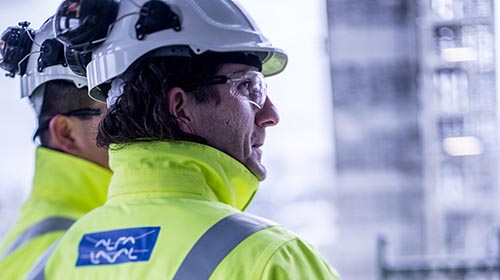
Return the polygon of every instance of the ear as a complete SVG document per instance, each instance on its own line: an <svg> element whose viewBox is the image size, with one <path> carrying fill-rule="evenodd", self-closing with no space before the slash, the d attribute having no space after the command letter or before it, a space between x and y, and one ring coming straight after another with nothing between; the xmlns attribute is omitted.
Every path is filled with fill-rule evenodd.
<svg viewBox="0 0 500 280"><path fill-rule="evenodd" d="M49 124L50 139L50 144L53 148L70 154L77 155L79 150L79 147L76 140L74 136L75 122L70 118L66 116L62 115L55 115L51 120Z"/></svg>
<svg viewBox="0 0 500 280"><path fill-rule="evenodd" d="M174 87L168 91L167 96L169 113L174 117L175 117L180 128L184 132L189 133L193 133L192 124L193 126L193 114L191 106L190 97L184 90L178 87Z"/></svg>

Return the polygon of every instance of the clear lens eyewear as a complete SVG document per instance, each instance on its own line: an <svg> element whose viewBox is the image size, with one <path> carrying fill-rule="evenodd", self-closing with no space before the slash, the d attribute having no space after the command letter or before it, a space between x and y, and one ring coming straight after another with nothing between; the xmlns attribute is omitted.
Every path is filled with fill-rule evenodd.
<svg viewBox="0 0 500 280"><path fill-rule="evenodd" d="M244 72L239 72L230 74L223 76L217 76L213 77L211 81L208 82L204 85L225 84L231 84L230 93L237 98L247 101L256 106L257 108L262 109L266 101L267 95L267 85L264 78L263 74L257 71L246 71Z"/></svg>
<svg viewBox="0 0 500 280"><path fill-rule="evenodd" d="M54 116L58 115L71 116L78 117L82 118L90 116L98 116L104 113L99 109L89 108L81 108L83 109L78 109L66 112L67 113L60 113L53 116L46 121L40 124L36 131L35 132L32 138L34 142L36 137L38 137L42 131L49 128L50 122Z"/></svg>

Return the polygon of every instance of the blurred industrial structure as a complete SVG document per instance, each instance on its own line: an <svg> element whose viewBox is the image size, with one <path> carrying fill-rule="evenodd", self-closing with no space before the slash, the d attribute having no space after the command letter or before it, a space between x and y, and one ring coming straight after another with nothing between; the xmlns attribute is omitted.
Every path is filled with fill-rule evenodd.
<svg viewBox="0 0 500 280"><path fill-rule="evenodd" d="M497 258L497 235L500 213L498 171L498 104L495 87L495 18L493 0L327 0L334 103L337 175L335 189L338 212L338 244L344 244L334 252L337 266L345 278L357 280L376 279L380 268L376 258L376 236L382 233L391 245L383 250L395 265L404 259L406 264L418 271L420 263L433 260L477 259L486 263ZM398 279L500 279L487 271L445 275L438 271L435 275L430 273Z"/></svg>

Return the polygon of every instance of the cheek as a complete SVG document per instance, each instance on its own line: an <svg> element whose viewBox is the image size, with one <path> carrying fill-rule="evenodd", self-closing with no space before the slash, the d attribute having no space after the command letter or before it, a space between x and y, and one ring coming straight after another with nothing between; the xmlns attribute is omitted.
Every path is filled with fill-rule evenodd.
<svg viewBox="0 0 500 280"><path fill-rule="evenodd" d="M194 133L206 139L209 145L219 149L229 154L235 158L241 161L250 156L252 143L251 142L255 119L254 111L251 104L232 98L224 101L216 107L209 110L202 110L198 111L199 114L195 115L195 120L192 128Z"/></svg>
<svg viewBox="0 0 500 280"><path fill-rule="evenodd" d="M255 113L254 109L251 104L245 101L239 100L236 104L233 111L226 113L228 122L231 126L239 128L243 131L247 131L252 128L255 122Z"/></svg>
<svg viewBox="0 0 500 280"><path fill-rule="evenodd" d="M251 143L252 127L248 121L249 120L241 115L227 115L221 123L217 130L220 134L217 140L218 142L217 144L222 146L221 148L234 157L240 161L243 161L250 156L251 152Z"/></svg>
<svg viewBox="0 0 500 280"><path fill-rule="evenodd" d="M198 118L201 122L200 124L207 128L206 133L211 134L217 134L229 137L233 137L242 132L246 130L248 126L248 117L247 113L241 108L241 104L235 103L224 104L227 106L219 106L210 114L205 115Z"/></svg>
<svg viewBox="0 0 500 280"><path fill-rule="evenodd" d="M239 111L234 114L227 115L224 124L225 127L233 136L239 138L234 140L238 142L247 142L251 136L253 130L254 124L254 120L252 115L247 112L243 111Z"/></svg>

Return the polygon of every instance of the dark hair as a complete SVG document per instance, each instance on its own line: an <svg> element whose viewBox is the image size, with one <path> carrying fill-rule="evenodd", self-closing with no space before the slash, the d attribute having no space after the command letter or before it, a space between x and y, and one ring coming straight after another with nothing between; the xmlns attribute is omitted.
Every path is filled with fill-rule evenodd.
<svg viewBox="0 0 500 280"><path fill-rule="evenodd" d="M100 123L97 139L98 146L107 147L111 144L123 144L140 141L173 140L183 140L202 143L206 143L205 139L195 135L183 132L180 128L176 119L167 111L168 105L167 92L174 87L181 87L189 94L193 95L198 103L214 102L217 104L221 101L218 92L211 86L197 87L195 81L201 81L213 76L221 69L223 63L209 63L201 56L195 56L191 59L183 57L145 57L132 66L124 86L123 93L109 109L105 117Z"/></svg>
<svg viewBox="0 0 500 280"><path fill-rule="evenodd" d="M73 82L64 80L54 80L46 83L45 84L44 94L42 106L38 119L38 125L42 124L50 120L53 116L82 108L88 108L96 102L89 97L87 87L77 88ZM39 132L40 142L42 146L47 146L50 139L50 132L46 129ZM80 118L91 118L88 116L83 116Z"/></svg>

